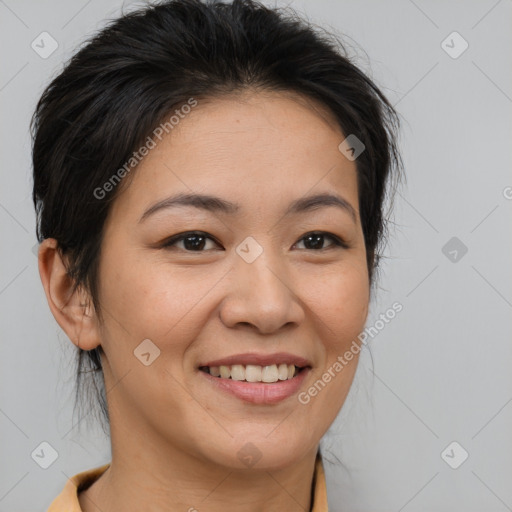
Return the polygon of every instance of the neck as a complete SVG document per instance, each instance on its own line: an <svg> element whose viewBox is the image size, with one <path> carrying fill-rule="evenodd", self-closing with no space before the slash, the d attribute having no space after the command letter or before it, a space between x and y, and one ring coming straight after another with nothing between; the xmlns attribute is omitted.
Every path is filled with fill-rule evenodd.
<svg viewBox="0 0 512 512"><path fill-rule="evenodd" d="M160 439L153 442L146 436L112 436L112 461L110 467L91 487L79 494L79 501L83 512L96 512L110 510L122 510L126 512L134 512L150 508L155 512L188 512L236 510L240 512L259 512L267 510L281 510L302 512L309 511L312 506L311 498L312 482L318 445L299 460L279 469L233 468L220 465L211 460L192 456L186 451L170 446Z"/></svg>

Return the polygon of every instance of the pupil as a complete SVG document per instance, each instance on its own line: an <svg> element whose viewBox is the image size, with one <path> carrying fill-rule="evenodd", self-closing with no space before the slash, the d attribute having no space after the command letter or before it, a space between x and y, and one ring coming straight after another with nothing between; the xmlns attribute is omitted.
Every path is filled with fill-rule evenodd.
<svg viewBox="0 0 512 512"><path fill-rule="evenodd" d="M313 235L308 235L305 240L305 245L307 246L309 242L313 242L312 244L313 248L321 248L323 244L322 245L323 239L323 235L319 234L315 234Z"/></svg>
<svg viewBox="0 0 512 512"><path fill-rule="evenodd" d="M204 248L205 241L205 237L198 235L192 235L184 239L184 244L187 250L200 249ZM323 244L323 234L312 234L305 237L305 245L311 248L316 249L321 249Z"/></svg>
<svg viewBox="0 0 512 512"><path fill-rule="evenodd" d="M203 236L197 235L191 235L193 236L186 237L184 240L184 244L186 249L202 249L204 246L205 241ZM195 239L196 239L196 244L191 241ZM201 240L198 242L199 238Z"/></svg>

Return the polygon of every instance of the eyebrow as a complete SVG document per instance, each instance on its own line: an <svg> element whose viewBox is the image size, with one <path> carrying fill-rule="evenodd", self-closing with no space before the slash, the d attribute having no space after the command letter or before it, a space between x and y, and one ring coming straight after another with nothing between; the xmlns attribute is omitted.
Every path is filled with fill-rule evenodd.
<svg viewBox="0 0 512 512"><path fill-rule="evenodd" d="M145 211L139 220L140 223L157 212L166 209L183 206L195 208L211 212L219 212L232 215L240 211L240 205L231 202L215 196L209 195L186 193L181 193L161 200L150 207ZM355 211L351 204L341 196L330 193L317 194L317 195L302 197L292 202L285 211L284 215L303 213L325 207L336 207L349 214L356 223L357 216Z"/></svg>

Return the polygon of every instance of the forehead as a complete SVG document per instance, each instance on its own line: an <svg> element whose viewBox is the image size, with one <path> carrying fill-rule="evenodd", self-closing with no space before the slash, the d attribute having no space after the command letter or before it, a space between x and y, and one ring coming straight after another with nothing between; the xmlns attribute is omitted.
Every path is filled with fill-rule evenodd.
<svg viewBox="0 0 512 512"><path fill-rule="evenodd" d="M311 192L322 192L333 190L343 193L357 211L357 183L355 162L347 160L338 150L338 146L345 137L331 113L315 102L294 94L266 92L247 94L197 101L197 105L187 114L182 115L169 133L163 136L142 160L131 177L129 185L115 202L113 215L120 211L124 214L139 214L152 203L176 192L190 193L195 192L207 193L223 197L241 205L242 209L268 210L268 206L290 201Z"/></svg>

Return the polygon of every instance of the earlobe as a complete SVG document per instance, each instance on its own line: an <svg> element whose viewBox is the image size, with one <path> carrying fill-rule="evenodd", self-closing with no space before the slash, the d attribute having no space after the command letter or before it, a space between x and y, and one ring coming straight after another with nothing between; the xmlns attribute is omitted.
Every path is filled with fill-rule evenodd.
<svg viewBox="0 0 512 512"><path fill-rule="evenodd" d="M57 239L49 238L43 241L40 246L38 259L40 275L50 309L57 322L72 342L83 350L91 350L100 345L100 340L97 319L92 303L92 299L82 286L73 291L73 281L68 274L65 264L58 249Z"/></svg>

